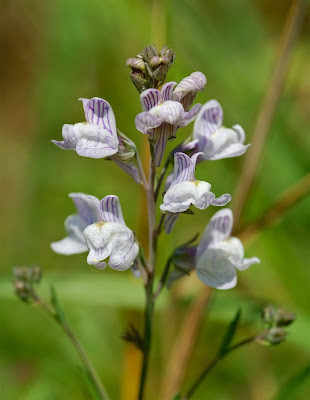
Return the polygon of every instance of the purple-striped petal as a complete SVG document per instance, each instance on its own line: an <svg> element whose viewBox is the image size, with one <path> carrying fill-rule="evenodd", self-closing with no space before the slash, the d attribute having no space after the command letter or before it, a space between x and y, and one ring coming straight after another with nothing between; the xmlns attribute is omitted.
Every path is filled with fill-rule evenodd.
<svg viewBox="0 0 310 400"><path fill-rule="evenodd" d="M73 201L80 217L84 222L86 226L91 224L97 221L97 208L99 204L99 200L95 196L89 195L82 193L70 193L69 196Z"/></svg>
<svg viewBox="0 0 310 400"><path fill-rule="evenodd" d="M112 108L109 103L105 100L97 97L95 97L87 101L87 99L82 99L84 109L86 121L92 124L97 125L102 128L113 136L116 136L117 132L116 131L116 126L115 117Z"/></svg>
<svg viewBox="0 0 310 400"><path fill-rule="evenodd" d="M160 91L156 89L151 88L146 90L141 93L140 98L142 109L144 112L149 110L154 107L160 103L162 103L162 95Z"/></svg>
<svg viewBox="0 0 310 400"><path fill-rule="evenodd" d="M191 108L188 112L184 113L182 120L182 123L178 126L182 127L186 126L196 118L200 111L202 106L201 104L197 104Z"/></svg>
<svg viewBox="0 0 310 400"><path fill-rule="evenodd" d="M100 202L97 209L98 211L98 219L99 221L103 221L107 223L110 222L116 222L125 225L125 223L122 212L120 204L119 199L117 196L113 195L108 195L103 198Z"/></svg>
<svg viewBox="0 0 310 400"><path fill-rule="evenodd" d="M193 73L189 76L185 78L179 83L175 89L173 94L174 100L179 101L188 93L190 92L194 92L203 91L205 86L207 82L207 80L204 74L198 71Z"/></svg>
<svg viewBox="0 0 310 400"><path fill-rule="evenodd" d="M176 128L172 125L165 122L158 127L154 129L149 138L150 142L153 143L154 147L154 157L156 166L160 166L167 142L169 139L173 138L176 131Z"/></svg>
<svg viewBox="0 0 310 400"><path fill-rule="evenodd" d="M173 227L177 220L179 216L179 213L176 213L166 212L166 215L164 223L165 232L168 234L172 231Z"/></svg>
<svg viewBox="0 0 310 400"><path fill-rule="evenodd" d="M135 123L137 130L138 130L144 134L149 133L149 130L157 127L162 123L161 119L155 116L154 116L148 112L142 112L137 115L135 119Z"/></svg>
<svg viewBox="0 0 310 400"><path fill-rule="evenodd" d="M185 112L189 109L196 97L197 91L203 91L205 86L207 82L205 75L200 72L193 72L190 76L183 79L177 86L174 91L173 96L173 100L179 101L183 105Z"/></svg>
<svg viewBox="0 0 310 400"><path fill-rule="evenodd" d="M218 129L222 126L223 116L223 112L222 108L219 103L215 100L211 100L203 106L194 123L193 138L199 140L199 150L204 151L206 145L211 135Z"/></svg>
<svg viewBox="0 0 310 400"><path fill-rule="evenodd" d="M231 209L225 208L215 213L211 219L204 232L199 245L197 249L197 257L199 258L203 251L205 251L208 247L226 239L230 236L232 230L233 222L233 215Z"/></svg>
<svg viewBox="0 0 310 400"><path fill-rule="evenodd" d="M171 186L184 181L194 181L195 179L195 166L198 155L193 160L187 155L183 153L179 152L174 155L174 170L173 181L171 184Z"/></svg>
<svg viewBox="0 0 310 400"><path fill-rule="evenodd" d="M161 90L162 97L163 101L173 100L173 93L174 87L175 87L177 83L175 82L166 82L168 83L164 84Z"/></svg>

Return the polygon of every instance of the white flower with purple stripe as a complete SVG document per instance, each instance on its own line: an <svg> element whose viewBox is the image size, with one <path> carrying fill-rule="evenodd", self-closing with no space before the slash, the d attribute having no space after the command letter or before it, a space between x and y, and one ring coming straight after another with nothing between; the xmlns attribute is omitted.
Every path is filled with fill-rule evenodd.
<svg viewBox="0 0 310 400"><path fill-rule="evenodd" d="M211 100L203 106L194 123L193 137L194 141L190 143L195 144L196 150L204 153L204 159L209 160L215 160L240 156L245 153L247 149L250 145L244 145L245 137L245 133L243 129L240 125L234 125L232 129L226 128L222 126L223 118L223 110L219 103L215 100Z"/></svg>
<svg viewBox="0 0 310 400"><path fill-rule="evenodd" d="M106 158L118 152L118 142L115 118L112 108L106 100L95 97L91 99L80 99L83 103L84 110L86 121L85 123L79 123L72 125L65 124L62 129L63 141L59 141L53 140L52 142L62 149L72 150L76 150L77 154L81 156L93 158Z"/></svg>
<svg viewBox="0 0 310 400"><path fill-rule="evenodd" d="M161 162L167 141L173 139L176 133L179 128L187 125L194 120L201 108L201 104L197 104L189 111L187 111L195 98L197 91L203 90L206 83L206 79L202 73L196 72L191 75L191 77L186 78L174 89L176 82L169 82L164 85L160 91L156 89L148 89L141 93L141 101L143 112L137 115L135 121L137 130L145 134L149 134L149 139L154 145L155 162L158 167Z"/></svg>
<svg viewBox="0 0 310 400"><path fill-rule="evenodd" d="M134 233L126 225L122 213L118 197L110 195L103 198L99 203L97 207L97 222L90 225L83 231L89 251L87 259L87 263L103 270L107 264L103 260L109 257L108 265L113 269L123 271L132 267L139 251L139 247L136 242Z"/></svg>
<svg viewBox="0 0 310 400"><path fill-rule="evenodd" d="M217 199L212 191L210 183L196 180L195 175L195 167L198 157L203 153L196 153L191 158L186 154L178 152L174 157L174 166L173 181L165 194L163 200L163 204L160 205L160 209L166 213L165 224L165 229L167 233L170 233L180 213L185 212L192 204L199 209L206 209L209 205L220 206L225 206L231 199L230 194L224 194Z"/></svg>
<svg viewBox="0 0 310 400"><path fill-rule="evenodd" d="M59 254L70 255L86 252L88 249L85 238L83 234L84 229L89 225L97 221L97 208L99 201L96 197L81 193L71 193L68 195L72 198L78 212L78 214L68 216L65 222L65 228L68 234L68 236L59 241L51 243L52 250Z"/></svg>
<svg viewBox="0 0 310 400"><path fill-rule="evenodd" d="M244 249L242 243L238 238L230 236L232 231L233 221L232 211L227 208L219 211L213 216L205 230L201 240L197 248L195 266L197 275L200 280L207 285L219 289L229 289L237 285L237 275L236 270L242 271L250 267L253 264L261 262L256 256L248 259L244 258Z"/></svg>

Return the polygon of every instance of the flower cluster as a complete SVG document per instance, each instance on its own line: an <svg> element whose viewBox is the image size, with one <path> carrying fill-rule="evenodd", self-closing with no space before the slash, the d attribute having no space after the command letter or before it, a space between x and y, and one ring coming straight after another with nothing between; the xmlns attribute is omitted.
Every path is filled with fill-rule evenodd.
<svg viewBox="0 0 310 400"><path fill-rule="evenodd" d="M197 93L203 91L207 83L205 75L200 72L194 72L179 83L173 82L164 83L167 73L175 58L174 52L166 46L159 53L154 46L149 46L136 57L127 60L127 64L131 69L131 78L140 94L142 110L134 119L137 130L147 135L151 145L154 168L161 166L167 142L175 139L179 129L194 121L192 135L184 141L168 156L168 160L174 160L173 173L168 176L164 193L160 207L166 233L169 234L181 213L189 213L191 205L203 211L210 206L224 207L232 198L228 192L218 197L211 191L211 183L195 179L196 164L208 160L216 160L239 156L245 153L249 145L245 145L245 133L240 125L234 125L232 129L223 127L223 111L217 100L210 100L205 105L197 104L193 105ZM105 259L109 258L108 264L111 268L121 271L146 267L139 257L139 245L132 230L127 227L124 221L118 197L110 195L106 196L100 201L95 197L81 193L70 193L78 213L67 218L64 225L69 236L50 245L56 253L68 255L89 251L87 263L101 269L106 267ZM136 146L131 140L117 129L115 118L111 105L104 99L96 97L89 99L82 98L86 122L63 126L62 133L63 141L52 141L62 149L75 150L78 155L95 159L108 158L115 162L139 184L143 184L151 194L148 199L156 198L153 182L146 183L144 172L139 161ZM221 289L228 289L236 285L236 270L243 270L260 261L256 258L245 259L243 246L239 239L231 236L233 218L231 209L222 209L213 216L205 231L199 244L183 252L183 260L178 262L187 266L185 273L194 268L199 279L207 285ZM170 280L183 275L182 269L171 273ZM156 238L161 230L156 229Z"/></svg>

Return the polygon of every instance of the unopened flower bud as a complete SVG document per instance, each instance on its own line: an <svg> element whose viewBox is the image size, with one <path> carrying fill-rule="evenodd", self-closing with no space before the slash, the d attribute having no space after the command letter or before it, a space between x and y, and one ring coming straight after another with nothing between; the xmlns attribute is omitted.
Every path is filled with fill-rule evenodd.
<svg viewBox="0 0 310 400"><path fill-rule="evenodd" d="M145 67L145 63L142 59L138 58L129 58L128 60L127 58L126 65L129 67L143 71L145 70L146 66Z"/></svg>
<svg viewBox="0 0 310 400"><path fill-rule="evenodd" d="M13 272L14 278L16 278L18 280L23 280L27 282L29 274L28 276L29 271L28 268L24 267L15 267L13 268Z"/></svg>
<svg viewBox="0 0 310 400"><path fill-rule="evenodd" d="M29 278L32 283L39 283L42 277L42 271L40 267L38 266L34 266L30 268L29 273Z"/></svg>
<svg viewBox="0 0 310 400"><path fill-rule="evenodd" d="M278 312L277 319L276 323L278 327L282 327L290 325L296 318L296 314L293 312L286 310L283 309L279 309Z"/></svg>
<svg viewBox="0 0 310 400"><path fill-rule="evenodd" d="M166 45L159 53L156 46L147 46L140 54L133 58L129 58L126 62L126 65L132 69L130 76L139 93L149 88L158 88L164 83L168 71L175 59L175 53Z"/></svg>
<svg viewBox="0 0 310 400"><path fill-rule="evenodd" d="M275 325L277 316L277 312L275 308L273 306L269 305L269 306L264 307L262 311L262 320L264 324L268 327L271 327Z"/></svg>
<svg viewBox="0 0 310 400"><path fill-rule="evenodd" d="M31 286L28 282L21 280L14 282L14 286L16 295L22 300L24 301L28 301L32 299L33 295L32 294L32 290Z"/></svg>
<svg viewBox="0 0 310 400"><path fill-rule="evenodd" d="M287 333L286 333L285 329L279 327L275 327L267 331L258 337L257 336L256 342L262 345L268 346L277 345L284 341L286 338Z"/></svg>

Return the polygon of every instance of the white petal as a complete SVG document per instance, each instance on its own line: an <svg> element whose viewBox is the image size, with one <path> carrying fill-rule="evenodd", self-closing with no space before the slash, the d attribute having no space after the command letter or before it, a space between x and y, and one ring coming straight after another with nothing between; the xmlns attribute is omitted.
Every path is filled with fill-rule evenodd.
<svg viewBox="0 0 310 400"><path fill-rule="evenodd" d="M88 264L94 265L110 256L109 265L112 268L122 271L130 268L138 253L139 249L135 241L133 232L128 228L122 224L115 222L109 222L107 223L101 222L89 226L84 230L84 234L88 247L90 251L87 260Z"/></svg>
<svg viewBox="0 0 310 400"><path fill-rule="evenodd" d="M251 257L253 258L247 258L243 259L242 263L236 266L237 269L241 271L245 270L251 266L252 265L258 263L260 263L260 259L256 257Z"/></svg>
<svg viewBox="0 0 310 400"><path fill-rule="evenodd" d="M63 141L60 141L52 140L52 142L62 149L71 150L75 150L76 146L77 143L80 137L79 131L78 128L80 127L81 123L80 123L73 125L67 124L63 125L62 131Z"/></svg>
<svg viewBox="0 0 310 400"><path fill-rule="evenodd" d="M184 112L183 106L179 103L175 101L166 101L160 105L158 105L151 109L149 113L154 117L159 119L162 122L166 122L169 124L173 125L177 125L181 122Z"/></svg>
<svg viewBox="0 0 310 400"><path fill-rule="evenodd" d="M249 145L245 146L240 140L240 133L232 129L220 128L211 135L205 147L204 151L205 159L214 160L233 157L238 156L244 154L247 149Z"/></svg>
<svg viewBox="0 0 310 400"><path fill-rule="evenodd" d="M52 250L56 253L64 255L70 255L79 254L87 251L88 250L87 246L85 242L83 243L77 240L72 236L68 236L61 240L56 242L52 242L50 245Z"/></svg>
<svg viewBox="0 0 310 400"><path fill-rule="evenodd" d="M198 277L201 281L207 285L215 288L224 290L229 289L236 286L237 280L236 271L234 266L230 260L227 257L226 253L220 249L211 247L206 250L197 258L196 265L196 272Z"/></svg>
<svg viewBox="0 0 310 400"><path fill-rule="evenodd" d="M112 155L118 152L118 143L117 136L113 136L109 131L95 124L85 123L87 124L83 124L79 127L80 139L77 141L76 152L81 156L93 158L104 158Z"/></svg>
<svg viewBox="0 0 310 400"><path fill-rule="evenodd" d="M209 183L201 181L196 181L192 182L184 181L185 182L178 183L170 187L164 196L163 203L160 207L161 211L178 212L183 212L187 210L191 204L197 205L198 203L199 208L203 208L203 203L205 203L205 208L209 205L205 199L207 194L210 190L211 186Z"/></svg>
<svg viewBox="0 0 310 400"><path fill-rule="evenodd" d="M87 251L87 247L85 239L83 235L83 230L86 228L87 224L81 219L79 215L71 215L66 218L65 223L65 228L69 236L61 240L56 242L51 243L52 250L59 254L67 255L78 254Z"/></svg>

